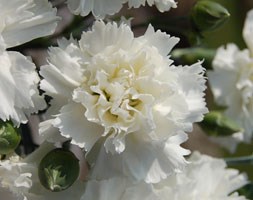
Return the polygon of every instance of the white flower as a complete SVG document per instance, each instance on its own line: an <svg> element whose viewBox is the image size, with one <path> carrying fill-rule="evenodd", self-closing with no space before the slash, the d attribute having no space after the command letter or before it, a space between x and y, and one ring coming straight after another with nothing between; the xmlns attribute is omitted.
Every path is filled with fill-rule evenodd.
<svg viewBox="0 0 253 200"><path fill-rule="evenodd" d="M13 199L24 200L49 200L47 199L60 200L79 199L83 192L81 188L84 188L84 184L80 181L76 181L71 187L66 190L59 192L52 192L44 188L41 184L38 177L38 166L42 158L51 150L55 148L52 144L47 143L43 143L36 151L29 155L24 159L22 159L18 156L11 156L10 158L0 162L0 193L2 199L2 192L6 195L16 197Z"/></svg>
<svg viewBox="0 0 253 200"><path fill-rule="evenodd" d="M1 52L0 53L0 66L1 64L0 73L0 90L1 102L0 117L3 121L11 119L14 123L16 125L27 122L27 118L30 114L38 111L44 109L46 105L43 98L39 96L39 92L37 88L37 85L40 80L35 70L36 68L34 64L27 58L18 52L6 51Z"/></svg>
<svg viewBox="0 0 253 200"><path fill-rule="evenodd" d="M158 188L162 185L167 186L169 185L172 189L170 193L176 196L172 199L182 200L186 199L193 200L197 199L214 200L238 200L245 199L245 197L240 196L234 191L238 189L248 183L247 178L245 174L239 174L239 170L228 168L224 160L210 157L206 155L202 155L195 151L191 156L189 160L190 164L186 167L185 171L174 176L175 178L175 183L172 182L170 178L161 183Z"/></svg>
<svg viewBox="0 0 253 200"><path fill-rule="evenodd" d="M41 67L40 73L44 78L41 83L41 88L49 95L53 97L52 106L49 113L57 117L51 123L60 130L61 135L67 138L71 138L71 142L89 151L100 138L105 138L104 144L106 152L117 154L124 152L132 156L136 153L135 148L145 148L152 152L152 148L157 149L148 162L149 166L153 164L154 159L158 159L157 165L168 163L173 165L158 167L163 169L156 179L167 177L167 174L185 163L183 156L189 152L178 146L188 138L183 131L191 131L193 122L200 121L207 111L203 96L205 85L204 72L200 62L190 66L171 66L173 61L167 56L170 51L179 40L159 31L155 32L151 25L143 36L135 39L129 26L122 24L118 27L115 23L105 24L98 20L94 25L92 30L83 34L78 46L73 40L68 46L66 41L60 42L58 47L54 47L50 49L49 65ZM141 163L149 156L141 153L137 156ZM162 161L164 154L170 154L169 160ZM59 108L61 113L56 113ZM137 143L140 147L135 147Z"/></svg>
<svg viewBox="0 0 253 200"><path fill-rule="evenodd" d="M226 106L225 115L229 117L234 120L237 124L244 128L244 139L247 143L252 137L253 127L253 120L252 122L253 114L253 45L252 41L253 29L253 9L248 14L245 23L243 31L244 40L249 48L244 50L239 50L237 46L233 44L228 44L226 50L224 47L220 47L217 51L216 55L213 61L213 71L208 72L209 79L211 88L215 98L216 102L220 105Z"/></svg>
<svg viewBox="0 0 253 200"><path fill-rule="evenodd" d="M10 1L0 0L0 66L1 64L0 73L0 90L1 102L0 117L3 121L12 120L17 127L21 123L26 123L30 114L38 111L44 109L46 105L43 98L39 94L37 87L39 81L39 77L36 72L36 67L28 58L17 52L5 51L5 49L11 47L22 44L33 39L51 34L53 33L56 27L56 23L59 18L56 16L56 12L46 0L12 0Z"/></svg>
<svg viewBox="0 0 253 200"><path fill-rule="evenodd" d="M19 156L13 156L8 159L3 161L0 161L0 175L1 173L0 182L0 186L9 190L15 195L19 198L16 199L23 199L20 197L23 197L24 193L28 192L32 185L31 177L33 172L35 169L33 165L27 163L21 162Z"/></svg>
<svg viewBox="0 0 253 200"><path fill-rule="evenodd" d="M4 0L0 0L0 33L3 39L0 39L0 43L3 40L7 48L19 45L39 37L46 36L52 34L56 28L57 22L60 18L56 16L56 9L53 9L50 3L48 3L48 0L14 0L8 1Z"/></svg>
<svg viewBox="0 0 253 200"><path fill-rule="evenodd" d="M166 179L156 184L149 184L142 181L134 182L123 176L113 177L109 179L97 180L92 179L87 182L86 189L81 199L82 200L90 199L103 200L137 200L141 199L150 200L200 200L246 200L246 198L238 195L235 191L247 183L247 177L243 174L239 174L238 170L226 168L226 164L223 160L214 158L196 153L194 153L189 160L190 164L186 168L184 172L173 175Z"/></svg>
<svg viewBox="0 0 253 200"><path fill-rule="evenodd" d="M162 12L167 11L171 8L175 8L177 7L177 3L173 0L87 0L68 0L68 5L70 10L75 14L79 14L83 16L87 16L90 12L97 18L103 18L107 15L112 15L120 11L120 10L123 6L124 3L128 3L129 8L138 8L141 6L145 6L146 2L149 6L151 6L155 5L161 13Z"/></svg>

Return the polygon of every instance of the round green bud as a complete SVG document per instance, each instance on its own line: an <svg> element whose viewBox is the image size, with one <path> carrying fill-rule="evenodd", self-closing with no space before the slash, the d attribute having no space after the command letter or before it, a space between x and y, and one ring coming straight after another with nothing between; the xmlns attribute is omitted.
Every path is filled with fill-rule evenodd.
<svg viewBox="0 0 253 200"><path fill-rule="evenodd" d="M198 1L192 9L191 12L191 17L193 24L196 28L197 30L202 31L208 31L216 29L226 22L230 15L227 9L222 6L218 3L212 1L206 0L201 0L203 1Z"/></svg>
<svg viewBox="0 0 253 200"><path fill-rule="evenodd" d="M45 156L41 161L39 165L38 172L40 182L45 188L54 192L58 192L66 189L72 185L75 182L79 175L79 171L80 169L79 165L79 161L72 152L67 150L58 148L51 151L47 154Z"/></svg>
<svg viewBox="0 0 253 200"><path fill-rule="evenodd" d="M4 121L0 120L0 155L3 155L11 153L16 149L20 142L21 138L20 132L19 132L18 128L15 128L11 122L7 121L8 122L2 122Z"/></svg>

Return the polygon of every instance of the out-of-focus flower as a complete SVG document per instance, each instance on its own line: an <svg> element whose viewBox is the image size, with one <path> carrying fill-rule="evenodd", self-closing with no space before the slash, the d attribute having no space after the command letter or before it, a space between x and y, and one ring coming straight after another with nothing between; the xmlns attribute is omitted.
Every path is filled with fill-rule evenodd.
<svg viewBox="0 0 253 200"><path fill-rule="evenodd" d="M189 160L190 164L188 165L183 173L176 174L174 177L175 181L169 178L163 182L159 183L157 186L158 190L160 186L168 186L172 188L172 190L169 190L171 195L175 195L172 199L182 200L187 199L191 199L220 200L218 199L227 200L242 200L246 198L242 196L239 196L236 190L248 183L247 176L244 174L239 174L239 171L236 169L232 169L228 168L224 160L210 157L206 155L202 155L195 151L191 156ZM166 199L166 193L164 193L164 199Z"/></svg>
<svg viewBox="0 0 253 200"><path fill-rule="evenodd" d="M0 42L3 41L6 47L7 48L19 45L37 38L49 35L54 33L59 17L56 16L56 9L52 7L48 0L14 0L8 1L4 0L0 0L0 34L2 38L0 36Z"/></svg>
<svg viewBox="0 0 253 200"><path fill-rule="evenodd" d="M220 105L226 106L225 115L232 119L240 126L244 129L244 141L249 142L252 137L253 127L253 78L253 45L252 41L253 29L253 9L248 14L245 23L243 31L244 40L249 48L244 50L239 50L237 46L233 44L228 44L226 48L222 47L219 48L215 57L213 61L213 71L209 71L208 74L209 79L211 88L215 98L216 102Z"/></svg>
<svg viewBox="0 0 253 200"><path fill-rule="evenodd" d="M168 178L156 184L148 184L144 182L133 182L125 177L113 177L109 179L99 180L89 180L87 183L85 192L81 199L82 200L88 199L105 200L125 200L129 199L134 200L138 200L143 198L149 200L165 200L169 199L174 200L194 200L198 199L213 200L245 200L246 198L238 195L235 191L247 183L247 177L243 174L239 174L238 170L226 168L226 163L221 159L216 159L205 155L201 155L198 153L194 153L189 160L190 164L186 168L184 172L172 175Z"/></svg>
<svg viewBox="0 0 253 200"><path fill-rule="evenodd" d="M52 192L44 188L41 184L39 180L38 173L38 168L40 161L48 152L54 148L53 144L47 143L43 143L37 150L30 155L23 159L16 155L12 156L7 159L0 161L0 192L4 191L3 192L7 195L14 197L19 200L46 200L50 199L59 200L79 199L83 192L82 189L84 186L82 182L78 181L66 190L59 192Z"/></svg>
<svg viewBox="0 0 253 200"><path fill-rule="evenodd" d="M35 167L31 164L21 162L19 156L13 156L8 159L3 161L0 161L0 175L1 173L0 182L0 187L2 187L8 189L12 193L18 197L17 199L23 199L20 197L23 197L25 193L27 193L30 188L31 188L32 184L31 178L32 174L36 171Z"/></svg>
<svg viewBox="0 0 253 200"><path fill-rule="evenodd" d="M44 109L46 105L43 98L39 94L37 87L39 81L39 77L35 70L35 66L30 59L17 52L9 51L5 51L5 49L11 47L22 44L36 38L48 35L53 33L56 27L58 18L56 15L56 10L52 8L51 4L49 4L47 0L14 0L10 1L0 0L0 66L1 64L0 73L0 90L1 102L0 117L3 121L12 120L17 127L21 123L27 123L27 118L30 114L38 111Z"/></svg>
<svg viewBox="0 0 253 200"><path fill-rule="evenodd" d="M130 166L133 158L138 162L137 166L147 165L144 170L152 169L153 174L149 181L156 182L165 177L174 170L182 168L185 164L184 156L190 152L179 146L188 138L183 131L191 131L193 122L202 120L203 114L207 112L204 99L205 79L203 75L204 71L200 62L190 66L172 66L172 60L167 56L179 39L172 37L160 31L155 32L151 25L143 36L135 38L129 26L123 23L119 26L115 23L105 24L101 21L96 21L91 31L84 33L78 45L73 39L69 41L64 40L59 42L59 47L51 47L49 54L49 65L42 66L40 73L44 78L41 83L41 87L48 95L53 97L49 114L56 116L51 122L53 126L59 129L62 136L71 138L71 142L89 151L99 139L104 138L105 151L114 154L119 154L125 151L130 156L127 161ZM143 171L141 176L145 174L149 177L148 171ZM153 169L159 169L157 175ZM147 154L144 149L152 153ZM136 147L142 151L137 152Z"/></svg>
<svg viewBox="0 0 253 200"><path fill-rule="evenodd" d="M70 10L75 14L79 14L83 16L87 16L90 12L97 18L103 18L107 15L112 15L120 11L124 3L128 4L129 8L138 8L141 6L145 6L146 2L149 6L151 6L155 5L160 12L164 12L170 10L170 8L175 8L177 7L177 3L173 0L102 0L104 1L98 0L68 0L68 5Z"/></svg>

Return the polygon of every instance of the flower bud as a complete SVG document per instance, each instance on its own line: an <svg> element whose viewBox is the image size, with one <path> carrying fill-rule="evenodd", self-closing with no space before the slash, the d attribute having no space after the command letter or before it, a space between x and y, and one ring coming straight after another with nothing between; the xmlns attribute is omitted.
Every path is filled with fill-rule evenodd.
<svg viewBox="0 0 253 200"><path fill-rule="evenodd" d="M193 24L197 30L201 31L208 31L216 29L226 22L230 15L226 8L215 2L207 0L201 0L203 1L198 1L192 9L191 13L191 17Z"/></svg>
<svg viewBox="0 0 253 200"><path fill-rule="evenodd" d="M229 136L235 133L242 132L243 130L242 128L238 126L235 122L230 119L226 117L221 113L217 111L212 111L205 115L205 116L203 120L200 124L201 128L209 135L214 136Z"/></svg>
<svg viewBox="0 0 253 200"><path fill-rule="evenodd" d="M45 188L54 192L58 192L66 189L72 185L76 180L78 178L79 172L79 161L72 152L64 149L59 149L59 148L51 151L42 159L39 165L38 172L39 178L41 183Z"/></svg>
<svg viewBox="0 0 253 200"><path fill-rule="evenodd" d="M20 142L21 138L21 136L18 129L13 126L11 122L3 122L1 119L0 122L0 155L3 155L11 153L16 149Z"/></svg>

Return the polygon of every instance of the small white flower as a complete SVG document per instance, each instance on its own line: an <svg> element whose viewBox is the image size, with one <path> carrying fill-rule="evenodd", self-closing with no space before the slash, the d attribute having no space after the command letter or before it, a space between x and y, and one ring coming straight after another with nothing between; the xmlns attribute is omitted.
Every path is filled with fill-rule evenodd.
<svg viewBox="0 0 253 200"><path fill-rule="evenodd" d="M168 186L172 187L171 194L175 195L173 199L182 200L187 199L192 200L198 199L213 200L242 200L246 197L239 196L235 191L241 187L248 183L247 178L245 174L239 174L239 170L228 168L224 160L210 157L206 155L202 155L195 151L191 156L189 160L190 164L186 167L184 172L175 175L175 182L170 180L174 178L169 178L163 182L159 183L157 189L162 185L165 187Z"/></svg>
<svg viewBox="0 0 253 200"><path fill-rule="evenodd" d="M175 8L177 7L177 3L173 0L87 0L68 0L68 5L70 10L75 14L79 14L83 16L87 16L90 12L97 18L103 18L107 15L112 15L120 11L120 10L123 6L124 2L128 4L129 8L138 8L141 6L145 6L146 2L149 6L151 6L155 5L161 13L162 12L167 11L171 8Z"/></svg>
<svg viewBox="0 0 253 200"><path fill-rule="evenodd" d="M24 195L27 193L32 186L32 181L31 179L32 175L36 170L35 166L34 165L23 162L21 160L19 156L12 156L8 159L3 161L0 161L0 175L1 173L0 182L0 187L5 189L6 190L7 190L17 197L17 199L25 199Z"/></svg>
<svg viewBox="0 0 253 200"><path fill-rule="evenodd" d="M51 122L53 126L59 129L62 136L70 138L72 143L89 151L99 139L104 138L105 151L115 154L125 153L129 167L132 158L136 160L136 166L147 164L143 170L153 169L151 179L147 173L145 178L151 182L164 178L176 168L180 169L185 163L183 156L190 152L179 146L188 138L183 131L191 131L193 122L202 120L203 116L207 111L204 100L205 79L203 75L204 71L200 62L190 66L172 66L172 61L167 55L177 42L179 38L171 37L160 31L155 32L151 25L143 36L135 38L129 26L122 24L118 27L116 23L105 24L101 21L96 21L91 31L84 33L78 44L72 40L68 44L65 40L59 43L60 47L54 47L50 49L49 65L42 66L40 73L44 78L41 83L41 88L49 95L53 97L49 114L56 116ZM138 179L143 177L147 171L143 171ZM152 156L146 154L144 149L152 153ZM157 175L154 169L159 169ZM136 149L140 149L138 155ZM44 134L48 138L48 133ZM164 160L165 156L169 158Z"/></svg>
<svg viewBox="0 0 253 200"><path fill-rule="evenodd" d="M250 141L252 137L253 129L253 120L252 122L253 114L253 45L252 41L253 29L253 9L248 14L245 23L243 31L244 40L249 48L244 50L239 50L237 46L233 44L228 44L227 48L221 47L218 49L215 57L213 61L213 71L208 72L209 82L216 101L219 105L228 106L224 114L232 119L245 130L244 135L244 142Z"/></svg>
<svg viewBox="0 0 253 200"><path fill-rule="evenodd" d="M156 184L149 184L142 181L134 182L126 177L117 175L108 179L92 179L87 182L86 189L81 199L82 200L90 199L103 200L140 200L138 199L152 200L197 200L246 200L245 196L240 196L234 191L247 184L247 177L243 174L239 174L238 170L226 168L226 163L221 159L217 159L197 153L194 153L189 160L190 164L186 168L184 172L175 174L164 180Z"/></svg>
<svg viewBox="0 0 253 200"><path fill-rule="evenodd" d="M52 144L47 143L43 143L37 150L30 155L23 159L18 156L12 156L6 160L0 161L0 193L2 199L2 192L7 195L15 198L12 199L25 200L47 200L51 199L56 200L60 200L79 199L83 192L84 184L80 181L76 181L71 187L66 190L59 192L52 192L44 188L41 184L38 177L38 166L42 158L51 150L55 148Z"/></svg>
<svg viewBox="0 0 253 200"><path fill-rule="evenodd" d="M51 4L49 4L47 0L12 0L10 1L0 0L0 66L1 64L0 73L0 92L1 100L0 119L4 121L8 120L12 120L17 127L21 123L26 123L30 114L38 111L44 109L46 105L43 98L39 94L38 87L39 77L36 72L36 68L30 59L17 52L5 51L5 49L11 47L22 44L36 38L48 35L53 33L56 27L56 23L59 18L56 15L56 10L52 8Z"/></svg>

